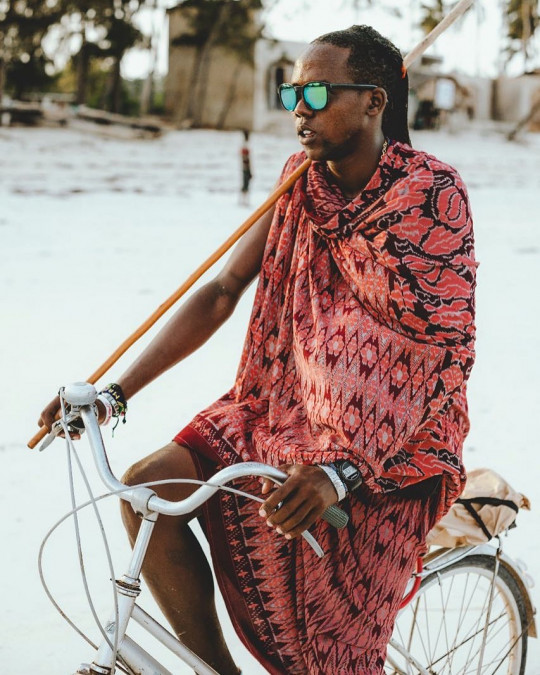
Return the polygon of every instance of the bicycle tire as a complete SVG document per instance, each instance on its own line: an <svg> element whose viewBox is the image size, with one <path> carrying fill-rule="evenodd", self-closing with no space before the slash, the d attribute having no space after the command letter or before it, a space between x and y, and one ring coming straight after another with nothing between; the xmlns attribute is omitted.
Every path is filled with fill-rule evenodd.
<svg viewBox="0 0 540 675"><path fill-rule="evenodd" d="M469 556L425 577L415 598L399 613L392 637L407 650L428 673L435 675L465 675L481 673L492 675L524 675L527 655L527 621L526 604L519 586L509 571L500 563L493 592L493 603L487 627L486 616L496 559L491 555L478 554ZM385 665L387 675L413 675L419 672L406 658L389 646L389 652L394 660L394 665ZM481 660L483 635L486 634L485 649Z"/></svg>

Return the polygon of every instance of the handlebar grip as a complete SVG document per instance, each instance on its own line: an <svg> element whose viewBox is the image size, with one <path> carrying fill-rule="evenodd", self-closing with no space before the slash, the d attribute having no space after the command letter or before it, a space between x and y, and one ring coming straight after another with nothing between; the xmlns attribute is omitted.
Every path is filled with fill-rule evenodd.
<svg viewBox="0 0 540 675"><path fill-rule="evenodd" d="M335 505L331 505L331 506L327 508L321 517L327 522L338 529L344 528L347 524L349 520L349 516L340 508Z"/></svg>

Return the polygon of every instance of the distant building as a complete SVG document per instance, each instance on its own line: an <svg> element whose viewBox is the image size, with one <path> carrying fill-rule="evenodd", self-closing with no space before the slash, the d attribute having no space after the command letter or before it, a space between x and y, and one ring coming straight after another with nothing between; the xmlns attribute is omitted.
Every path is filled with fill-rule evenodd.
<svg viewBox="0 0 540 675"><path fill-rule="evenodd" d="M241 60L235 53L215 46L204 60L197 78L194 65L201 46L196 44L191 26L195 8L180 4L168 10L169 24L169 69L165 87L165 113L177 127L201 127L286 133L291 131L290 115L280 107L276 89L282 82L290 81L294 62L306 47L306 43L281 41L263 38L257 40L248 59ZM410 90L409 111L409 124L415 128L463 127L470 120L488 120L493 119L516 122L526 116L536 101L540 100L540 72L513 78L501 78L495 82L489 79L441 72L441 58L424 55L409 71ZM254 11L253 26L256 31L258 18ZM540 128L540 110L538 118L532 121Z"/></svg>
<svg viewBox="0 0 540 675"><path fill-rule="evenodd" d="M221 47L213 47L208 61L203 68L206 87L199 87L194 79L194 68L198 47L193 41L193 33L190 22L195 10L180 4L168 10L169 24L169 65L165 93L165 112L176 126L192 126L231 129L246 129L250 131L276 131L290 127L289 115L279 106L276 90L279 83L289 80L294 62L305 47L305 43L281 42L262 38L257 41L249 60L240 60L237 55ZM194 119L192 96L204 96L204 104L198 114L198 119ZM258 18L254 12L253 22L255 26Z"/></svg>
<svg viewBox="0 0 540 675"><path fill-rule="evenodd" d="M501 77L493 82L493 119L502 120L516 123L525 118L534 110L528 125L529 130L540 131L540 69L514 78Z"/></svg>
<svg viewBox="0 0 540 675"><path fill-rule="evenodd" d="M215 128L239 128L253 130L253 109L254 65L247 60L242 62L234 53L220 47L214 47L208 55L202 55L191 22L195 17L196 9L181 3L167 11L169 22L169 66L165 89L165 112L172 122L178 126L193 126ZM199 58L200 68L198 72L194 69Z"/></svg>
<svg viewBox="0 0 540 675"><path fill-rule="evenodd" d="M410 69L409 78L410 86L409 119L410 125L415 129L434 128L462 125L471 119L491 119L491 98L492 82L487 78L472 78L462 74L441 72L442 57L424 56Z"/></svg>

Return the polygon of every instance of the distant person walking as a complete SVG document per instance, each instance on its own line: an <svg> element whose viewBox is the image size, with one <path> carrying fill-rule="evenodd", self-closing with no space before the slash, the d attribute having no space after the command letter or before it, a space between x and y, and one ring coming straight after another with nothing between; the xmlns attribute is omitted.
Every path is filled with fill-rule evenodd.
<svg viewBox="0 0 540 675"><path fill-rule="evenodd" d="M249 205L249 187L252 176L251 169L249 139L249 130L243 130L244 140L242 144L241 151L242 179L242 184L240 196L240 205Z"/></svg>

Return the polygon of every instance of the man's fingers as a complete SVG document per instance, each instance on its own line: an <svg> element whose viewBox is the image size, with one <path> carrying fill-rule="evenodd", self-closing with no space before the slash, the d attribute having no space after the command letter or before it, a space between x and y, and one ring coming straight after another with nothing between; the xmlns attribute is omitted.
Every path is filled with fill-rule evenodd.
<svg viewBox="0 0 540 675"><path fill-rule="evenodd" d="M52 416L51 417L41 418L38 422L39 427L45 426L50 433L55 420Z"/></svg>
<svg viewBox="0 0 540 675"><path fill-rule="evenodd" d="M307 530L313 525L320 515L319 511L314 509L310 509L301 521L296 523L296 524L293 528L283 532L284 536L288 539L292 539L300 535Z"/></svg>
<svg viewBox="0 0 540 675"><path fill-rule="evenodd" d="M303 506L305 504L305 500L298 494L291 494L288 498L278 509L268 516L267 523L273 526L281 526L287 521L298 520L296 514Z"/></svg>
<svg viewBox="0 0 540 675"><path fill-rule="evenodd" d="M43 410L38 421L38 426L45 426L50 431L55 421L56 414L60 407L60 400L57 396L47 407Z"/></svg>
<svg viewBox="0 0 540 675"><path fill-rule="evenodd" d="M336 491L327 475L318 466L304 465L281 465L280 469L290 475L282 486L275 488L262 505L259 512L269 526L276 527L277 532L289 538L294 538L312 525L322 514L327 507L335 502L337 497ZM269 480L262 485L264 489L270 491L272 484Z"/></svg>
<svg viewBox="0 0 540 675"><path fill-rule="evenodd" d="M45 411L43 411L40 416L38 420L38 426L42 427L43 426L48 427L46 428L50 430L50 429L54 420L52 416Z"/></svg>
<svg viewBox="0 0 540 675"><path fill-rule="evenodd" d="M262 478L261 481L262 485L261 492L263 495L267 494L273 489L275 485L272 481L268 479Z"/></svg>
<svg viewBox="0 0 540 675"><path fill-rule="evenodd" d="M279 483L275 483L273 480L266 478L260 478L262 487L261 491L263 495L267 494L275 489L279 489L280 485ZM290 471L294 465L290 464L284 464L277 467L285 473L290 473Z"/></svg>
<svg viewBox="0 0 540 675"><path fill-rule="evenodd" d="M291 534L296 532L300 533L314 522L316 516L313 516L313 520L309 522L309 516L316 513L316 511L308 502L302 502L290 515L285 517L280 521L275 523L277 532L284 535ZM279 517L281 513L281 509L274 514ZM307 525L303 526L307 521Z"/></svg>
<svg viewBox="0 0 540 675"><path fill-rule="evenodd" d="M262 517L266 517L272 514L281 502L282 502L291 494L293 487L288 480L285 483L276 489L264 503L261 507L259 512Z"/></svg>

